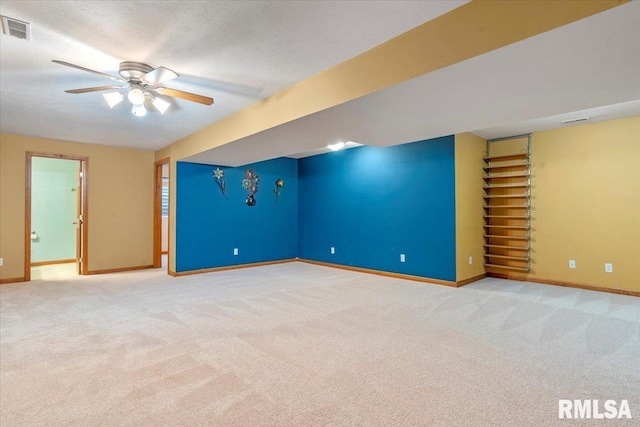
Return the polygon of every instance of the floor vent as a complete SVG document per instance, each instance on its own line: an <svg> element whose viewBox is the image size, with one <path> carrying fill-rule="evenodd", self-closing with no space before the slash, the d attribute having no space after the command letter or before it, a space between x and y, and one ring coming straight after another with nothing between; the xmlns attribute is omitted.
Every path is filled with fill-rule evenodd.
<svg viewBox="0 0 640 427"><path fill-rule="evenodd" d="M4 34L26 40L31 40L30 29L30 24L28 23L4 16L2 16L2 29Z"/></svg>

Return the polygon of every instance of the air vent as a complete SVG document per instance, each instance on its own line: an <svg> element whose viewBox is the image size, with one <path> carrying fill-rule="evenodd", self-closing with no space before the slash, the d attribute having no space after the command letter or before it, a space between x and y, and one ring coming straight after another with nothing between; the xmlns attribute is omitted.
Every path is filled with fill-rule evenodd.
<svg viewBox="0 0 640 427"><path fill-rule="evenodd" d="M3 34L26 40L30 40L30 24L25 22L20 21L9 17L2 16L2 22Z"/></svg>
<svg viewBox="0 0 640 427"><path fill-rule="evenodd" d="M562 124L571 124L579 122L588 121L589 119L588 117L584 117L582 118L570 119L562 121Z"/></svg>

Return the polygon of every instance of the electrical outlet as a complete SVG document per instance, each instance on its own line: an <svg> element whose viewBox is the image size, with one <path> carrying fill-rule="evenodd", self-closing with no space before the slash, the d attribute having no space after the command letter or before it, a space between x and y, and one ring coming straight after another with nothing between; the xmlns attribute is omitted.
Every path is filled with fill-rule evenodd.
<svg viewBox="0 0 640 427"><path fill-rule="evenodd" d="M3 258L0 258L0 267L3 266Z"/></svg>
<svg viewBox="0 0 640 427"><path fill-rule="evenodd" d="M471 255L468 260L469 265L472 265L473 263L473 258Z"/></svg>
<svg viewBox="0 0 640 427"><path fill-rule="evenodd" d="M239 248L234 248L233 251L234 256L237 256L239 252L238 249Z"/></svg>
<svg viewBox="0 0 640 427"><path fill-rule="evenodd" d="M569 260L569 268L571 269L575 269L576 267L576 261L574 260Z"/></svg>
<svg viewBox="0 0 640 427"><path fill-rule="evenodd" d="M612 263L605 263L605 272L610 273L614 272L613 271L613 267Z"/></svg>
<svg viewBox="0 0 640 427"><path fill-rule="evenodd" d="M330 249L330 253L333 254L335 254L335 247L331 247Z"/></svg>
<svg viewBox="0 0 640 427"><path fill-rule="evenodd" d="M400 262L404 263L405 261L405 254L400 254Z"/></svg>

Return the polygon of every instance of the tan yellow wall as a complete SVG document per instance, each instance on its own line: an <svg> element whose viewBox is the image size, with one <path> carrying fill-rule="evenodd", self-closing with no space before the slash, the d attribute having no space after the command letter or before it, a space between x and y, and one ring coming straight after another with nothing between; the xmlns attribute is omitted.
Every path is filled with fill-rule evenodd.
<svg viewBox="0 0 640 427"><path fill-rule="evenodd" d="M89 156L88 179L89 204L88 225L89 249L89 271L152 265L154 166L154 152L19 136L0 134L0 256L5 264L0 269L0 279L18 278L24 276L25 171L25 153L29 151L84 156Z"/></svg>
<svg viewBox="0 0 640 427"><path fill-rule="evenodd" d="M166 159L171 157L171 153L172 149L170 145L156 151L154 154L155 161L158 161Z"/></svg>
<svg viewBox="0 0 640 427"><path fill-rule="evenodd" d="M455 135L455 170L456 234L456 281L461 281L485 274L484 266L483 209L483 154L486 149L486 140L469 133ZM472 257L473 264L469 264L469 257Z"/></svg>
<svg viewBox="0 0 640 427"><path fill-rule="evenodd" d="M606 287L640 291L640 116L535 133L532 140L532 260L530 277ZM613 273L604 273L604 262L613 263ZM576 259L577 269L568 269L568 259Z"/></svg>

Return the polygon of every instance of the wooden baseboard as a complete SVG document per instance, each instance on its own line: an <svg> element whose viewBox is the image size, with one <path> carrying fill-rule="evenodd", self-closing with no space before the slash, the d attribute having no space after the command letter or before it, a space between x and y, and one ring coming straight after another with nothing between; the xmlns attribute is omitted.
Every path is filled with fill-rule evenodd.
<svg viewBox="0 0 640 427"><path fill-rule="evenodd" d="M169 271L169 274L175 277L216 272L237 269L270 265L286 263L293 262L297 259L284 259L282 260L269 261L263 262L251 263L228 266L219 267L203 269L196 270L192 270L177 272Z"/></svg>
<svg viewBox="0 0 640 427"><path fill-rule="evenodd" d="M119 268L99 270L92 270L87 272L88 275L92 275L103 274L123 272L140 270L153 268L153 265L145 265L143 266L139 266Z"/></svg>
<svg viewBox="0 0 640 427"><path fill-rule="evenodd" d="M571 282L561 281L550 279L540 279L516 273L487 273L487 277L493 277L506 279L523 281L560 286L590 290L604 292L640 297L640 291L626 289L614 288Z"/></svg>
<svg viewBox="0 0 640 427"><path fill-rule="evenodd" d="M441 285L453 287L457 287L457 283L452 281L448 281L437 279L427 278L419 276L389 272L378 270L343 265L311 260L298 258L297 261L317 265L334 268L371 274L382 276L409 280Z"/></svg>
<svg viewBox="0 0 640 427"><path fill-rule="evenodd" d="M44 261L36 262L31 262L31 267L38 266L50 265L61 264L74 263L77 261L74 259L65 259L63 260Z"/></svg>
<svg viewBox="0 0 640 427"><path fill-rule="evenodd" d="M26 282L26 281L25 277L16 277L12 278L0 278L0 284L8 284L13 283Z"/></svg>
<svg viewBox="0 0 640 427"><path fill-rule="evenodd" d="M170 276L177 277L178 275L175 271L171 270L168 270L168 273Z"/></svg>
<svg viewBox="0 0 640 427"><path fill-rule="evenodd" d="M456 282L458 288L459 287L460 287L483 279L487 277L487 273L472 277L471 278Z"/></svg>

